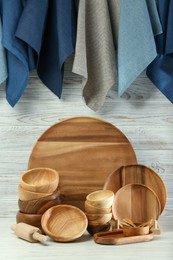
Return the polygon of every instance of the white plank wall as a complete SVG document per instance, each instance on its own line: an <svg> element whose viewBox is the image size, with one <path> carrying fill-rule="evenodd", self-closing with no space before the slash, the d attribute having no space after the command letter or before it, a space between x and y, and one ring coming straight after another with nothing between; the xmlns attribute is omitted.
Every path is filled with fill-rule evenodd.
<svg viewBox="0 0 173 260"><path fill-rule="evenodd" d="M11 239L12 233L9 231L11 223L15 222L15 215L18 208L17 202L18 198L17 193L17 188L21 172L27 168L27 162L33 146L39 136L49 127L64 118L82 115L98 117L108 121L118 127L130 140L135 150L137 156L138 162L151 167L162 177L167 189L167 204L161 218L166 228L168 219L172 224L172 232L173 230L173 105L153 86L144 73L139 77L124 95L122 98L117 97L117 93L116 86L110 91L104 105L100 111L94 112L87 107L82 99L81 86L81 78L71 72L72 58L65 65L65 74L62 99L60 100L45 87L40 81L35 73L31 73L30 81L26 90L19 103L13 108L10 107L5 98L4 85L0 89L0 227L4 232L5 242L0 241L0 246L4 247L8 243L13 243L13 249L15 246L14 240L21 247L27 245L19 240ZM0 249L0 259L22 259L28 252L17 254L8 253ZM79 256L86 256L82 259L89 259L93 254L87 250L87 242L85 247L82 242L84 253ZM41 257L34 246L32 258L28 259L46 259L46 253ZM173 259L171 251L164 254L159 253L157 259ZM123 252L118 251L119 259L139 259L135 257L131 258ZM173 241L172 236L170 236L164 249L168 250ZM72 246L70 254L66 254L63 259L69 259L73 253L74 245ZM110 254L109 260L114 258L117 254ZM50 254L48 259L54 259L54 254ZM106 259L99 253L97 257L100 255L99 259ZM65 246L60 244L60 248L63 247L65 251ZM153 250L150 244L150 253ZM94 248L93 243L90 247ZM164 243L164 240L160 242ZM55 260L58 255L58 251Z"/></svg>

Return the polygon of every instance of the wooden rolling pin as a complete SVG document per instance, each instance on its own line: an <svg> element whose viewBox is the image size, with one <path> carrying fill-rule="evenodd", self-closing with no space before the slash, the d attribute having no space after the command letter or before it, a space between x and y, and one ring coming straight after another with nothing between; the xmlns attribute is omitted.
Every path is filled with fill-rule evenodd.
<svg viewBox="0 0 173 260"><path fill-rule="evenodd" d="M46 242L47 238L45 235L40 234L40 232L41 232L39 228L20 222L22 223L14 224L11 227L11 228L15 233L18 237L30 242L34 243L35 242L39 242L43 243Z"/></svg>

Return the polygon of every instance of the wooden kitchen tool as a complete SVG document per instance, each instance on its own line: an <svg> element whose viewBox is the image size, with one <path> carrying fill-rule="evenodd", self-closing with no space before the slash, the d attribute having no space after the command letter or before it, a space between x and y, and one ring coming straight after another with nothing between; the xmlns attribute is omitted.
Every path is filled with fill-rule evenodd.
<svg viewBox="0 0 173 260"><path fill-rule="evenodd" d="M133 184L133 183L137 184L141 184L145 185L153 190L157 195L160 201L161 205L161 210L160 215L165 207L167 194L166 196L166 189L164 184L162 180L158 174L155 171L148 167L143 165L125 165L127 166L123 166L116 170L111 174L107 177L104 187L104 189L108 189L113 191L115 193L122 187L128 184Z"/></svg>
<svg viewBox="0 0 173 260"><path fill-rule="evenodd" d="M72 241L82 236L86 229L88 224L87 218L85 214L79 208L69 205L62 204L62 205L55 206L47 210L43 215L41 220L41 224L44 231L44 232L54 240L60 242L67 242Z"/></svg>
<svg viewBox="0 0 173 260"><path fill-rule="evenodd" d="M28 165L28 169L39 167L46 167L55 169L59 172L60 180L59 186L61 191L64 203L74 205L84 209L84 202L88 194L94 191L102 189L108 175L121 166L133 163L136 163L136 156L131 144L124 134L117 128L108 122L96 118L88 117L73 117L60 122L50 128L44 133L41 136L36 143L31 153Z"/></svg>
<svg viewBox="0 0 173 260"><path fill-rule="evenodd" d="M53 193L41 193L37 192L29 191L25 189L20 185L18 185L18 195L20 200L25 201L36 199L37 199L51 195Z"/></svg>
<svg viewBox="0 0 173 260"><path fill-rule="evenodd" d="M87 195L86 199L88 203L96 207L101 208L110 208L112 205L114 198L114 192L113 192L109 190L98 190L96 191L95 191Z"/></svg>
<svg viewBox="0 0 173 260"><path fill-rule="evenodd" d="M49 208L53 206L58 205L61 203L60 191L58 190L52 194L48 196L33 200L25 201L18 200L18 205L21 212L31 214L42 214Z"/></svg>
<svg viewBox="0 0 173 260"><path fill-rule="evenodd" d="M52 193L57 189L59 181L59 176L58 172L52 169L48 168L35 168L24 172L20 177L20 185L26 190L34 192L45 193Z"/></svg>
<svg viewBox="0 0 173 260"><path fill-rule="evenodd" d="M95 242L99 244L112 245L118 245L132 243L144 242L152 240L154 237L153 233L151 231L150 233L146 235L142 235L136 236L125 237L122 230L116 230L118 231L102 232L94 234L93 239L94 237Z"/></svg>
<svg viewBox="0 0 173 260"><path fill-rule="evenodd" d="M104 214L111 213L112 211L112 207L106 208L102 208L96 207L92 205L86 200L85 203L85 212L95 214Z"/></svg>
<svg viewBox="0 0 173 260"><path fill-rule="evenodd" d="M161 209L160 202L155 192L151 190L151 189L144 185L138 184L129 184L125 186L124 186L115 194L115 198L113 203L112 208L113 217L119 221L121 222L125 218L132 219L130 220L134 223L143 223L151 219L158 219L160 212Z"/></svg>
<svg viewBox="0 0 173 260"><path fill-rule="evenodd" d="M42 232L39 229L39 228L29 225L25 223L19 223L17 224L13 224L11 227L11 228L15 233L18 237L30 242L35 243L35 242L39 242L43 243L47 241L47 237L45 235L39 234Z"/></svg>
<svg viewBox="0 0 173 260"><path fill-rule="evenodd" d="M16 222L19 223L21 222L24 223L28 224L32 226L39 227L37 228L41 229L41 219L42 215L32 214L26 214L19 211L18 211L16 215Z"/></svg>

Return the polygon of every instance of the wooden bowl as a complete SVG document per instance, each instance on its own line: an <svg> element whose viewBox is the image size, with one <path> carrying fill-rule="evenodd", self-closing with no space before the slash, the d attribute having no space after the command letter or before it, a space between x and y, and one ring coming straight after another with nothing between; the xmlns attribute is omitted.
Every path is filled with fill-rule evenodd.
<svg viewBox="0 0 173 260"><path fill-rule="evenodd" d="M53 169L49 168L33 168L33 169L26 171L20 176L20 183L23 188L29 191L41 193L52 193L57 189L59 182L59 175L57 171Z"/></svg>
<svg viewBox="0 0 173 260"><path fill-rule="evenodd" d="M52 194L48 196L33 200L26 201L18 200L18 205L21 212L31 214L42 214L48 209L53 206L58 205L62 202L61 201L60 191L57 191Z"/></svg>
<svg viewBox="0 0 173 260"><path fill-rule="evenodd" d="M37 199L51 195L53 193L41 193L29 191L25 189L20 185L18 187L18 195L20 200L24 201L28 201L32 200Z"/></svg>
<svg viewBox="0 0 173 260"><path fill-rule="evenodd" d="M126 237L131 236L145 235L149 234L150 230L150 227L149 226L146 226L142 227L123 227L123 233Z"/></svg>
<svg viewBox="0 0 173 260"><path fill-rule="evenodd" d="M112 207L106 208L100 208L96 207L91 204L86 199L85 204L85 212L95 214L104 214L111 213L112 211Z"/></svg>
<svg viewBox="0 0 173 260"><path fill-rule="evenodd" d="M87 230L89 234L93 236L95 233L101 232L105 232L110 230L111 228L111 223L109 222L103 225L88 225Z"/></svg>
<svg viewBox="0 0 173 260"><path fill-rule="evenodd" d="M38 214L26 214L19 211L18 211L16 215L16 222L19 223L21 222L24 223L37 227L40 229L42 229L41 226L41 219L42 215L40 214L36 215Z"/></svg>
<svg viewBox="0 0 173 260"><path fill-rule="evenodd" d="M89 225L103 225L107 223L111 220L112 216L112 213L102 214L92 214L86 213L86 217L87 215Z"/></svg>
<svg viewBox="0 0 173 260"><path fill-rule="evenodd" d="M94 192L93 192L87 195L86 200L87 198L88 203L89 203L94 206L100 208L110 208L112 205L114 198L114 192L113 192L110 190L99 190Z"/></svg>
<svg viewBox="0 0 173 260"><path fill-rule="evenodd" d="M60 242L65 242L72 241L82 236L86 229L88 224L88 221L86 216L83 211L76 207L69 205L62 204L62 205L55 206L47 210L43 215L41 220L41 224L44 231L44 232L54 240Z"/></svg>
<svg viewBox="0 0 173 260"><path fill-rule="evenodd" d="M151 189L144 185L138 184L129 184L125 186L124 186L119 190L116 192L115 197L112 208L112 211L114 219L121 221L120 222L125 218L132 219L130 220L134 223L143 223L151 219L155 220L159 217L161 209L160 202L155 192L151 190Z"/></svg>

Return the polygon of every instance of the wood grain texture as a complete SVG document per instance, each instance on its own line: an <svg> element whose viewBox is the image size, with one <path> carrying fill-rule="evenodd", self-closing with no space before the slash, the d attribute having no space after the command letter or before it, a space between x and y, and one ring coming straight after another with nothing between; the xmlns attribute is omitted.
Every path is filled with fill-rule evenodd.
<svg viewBox="0 0 173 260"><path fill-rule="evenodd" d="M119 231L102 232L94 234L94 238L95 242L99 244L112 245L120 245L132 243L145 242L152 240L154 237L153 233L148 234L146 235L134 236L128 237L124 236L123 232L122 230L117 230Z"/></svg>
<svg viewBox="0 0 173 260"><path fill-rule="evenodd" d="M123 166L118 169L108 176L107 180L105 182L104 189L112 190L112 191L116 193L120 188L128 184L136 183L145 185L150 188L155 192L159 199L161 206L161 213L164 209L166 204L166 200L167 196L166 188L163 181L160 177L155 171L150 168L145 166L146 165L141 165L137 164L139 165L133 165Z"/></svg>
<svg viewBox="0 0 173 260"><path fill-rule="evenodd" d="M84 209L84 202L88 194L94 191L102 189L107 176L121 165L125 165L136 162L136 157L133 149L129 141L121 131L111 124L96 118L90 117L76 117L64 120L48 129L48 130L41 135L34 147L31 154L28 165L28 169L39 167L47 167L55 169L59 172L60 179L59 186L62 196L62 202L74 205Z"/></svg>
<svg viewBox="0 0 173 260"><path fill-rule="evenodd" d="M126 185L121 188L116 192L114 201L112 206L112 210L113 216L115 220L123 221L124 217L129 219L134 223L143 223L151 219L157 220L160 216L161 210L160 202L155 192L146 186L141 184L129 184L127 185Z"/></svg>
<svg viewBox="0 0 173 260"><path fill-rule="evenodd" d="M43 215L41 221L41 225L45 233L49 236L56 241L61 242L67 242L72 241L80 237L85 231L87 227L88 223L86 215L78 208L73 206L69 205L62 204L62 205L55 206L47 210Z"/></svg>

